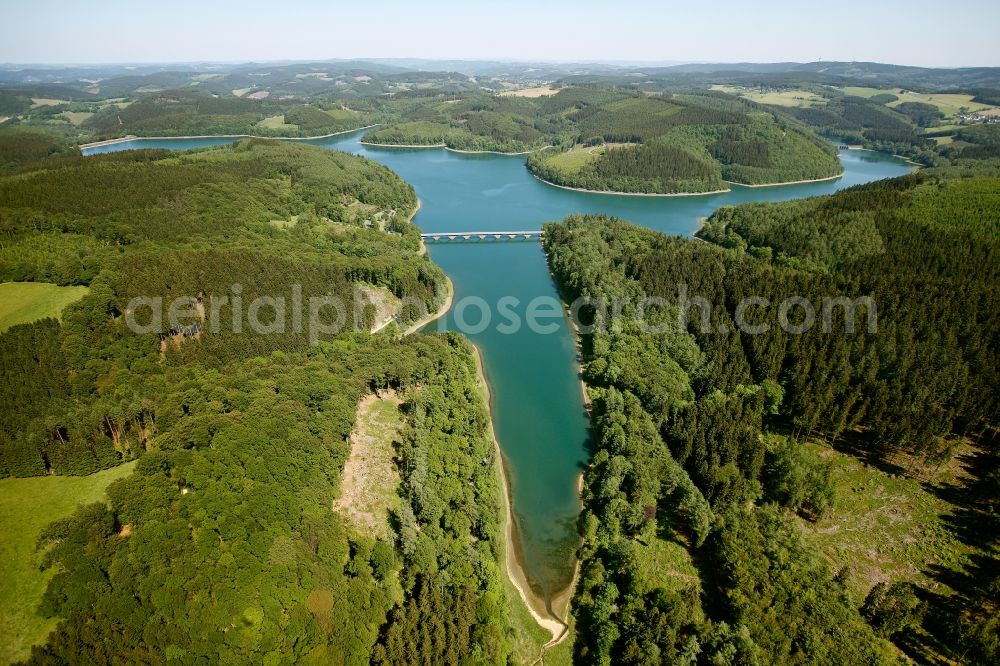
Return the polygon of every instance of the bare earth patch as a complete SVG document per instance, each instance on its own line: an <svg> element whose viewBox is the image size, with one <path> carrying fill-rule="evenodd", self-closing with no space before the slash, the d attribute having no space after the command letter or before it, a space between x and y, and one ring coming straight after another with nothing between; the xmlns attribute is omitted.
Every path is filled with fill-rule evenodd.
<svg viewBox="0 0 1000 666"><path fill-rule="evenodd" d="M834 506L827 516L814 523L801 520L799 524L807 540L818 548L835 572L845 567L847 588L859 605L873 586L881 581L912 581L938 592L944 592L941 584L927 575L937 567L960 569L970 554L970 548L959 541L946 522L954 507L930 491L920 480L886 473L848 455L816 443L809 443L809 447L833 464L831 479L835 489ZM949 471L949 479L962 473L958 469Z"/></svg>
<svg viewBox="0 0 1000 666"><path fill-rule="evenodd" d="M374 308L374 319L370 332L377 332L389 324L399 310L401 302L396 296L384 288L372 285L359 284L355 287L362 295L368 306Z"/></svg>
<svg viewBox="0 0 1000 666"><path fill-rule="evenodd" d="M548 86L541 86L539 87L528 88L502 93L506 95L518 97L535 98L554 95L559 91L557 89L553 89Z"/></svg>
<svg viewBox="0 0 1000 666"><path fill-rule="evenodd" d="M343 471L340 497L333 502L332 509L343 516L360 531L382 538L390 537L389 511L397 507L400 501L397 491L401 479L394 464L395 452L394 444L400 438L405 420L400 409L402 399L393 391L386 391L378 395L366 395L359 401L355 428L350 437L351 451Z"/></svg>

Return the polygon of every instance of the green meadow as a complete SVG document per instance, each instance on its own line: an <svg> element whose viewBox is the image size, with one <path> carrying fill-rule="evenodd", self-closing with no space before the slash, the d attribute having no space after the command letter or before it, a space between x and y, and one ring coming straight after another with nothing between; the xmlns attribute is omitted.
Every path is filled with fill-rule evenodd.
<svg viewBox="0 0 1000 666"><path fill-rule="evenodd" d="M820 106L827 103L826 99L807 90L798 89L780 90L757 89L740 86L714 85L710 88L739 96L759 103L789 107L803 107Z"/></svg>
<svg viewBox="0 0 1000 666"><path fill-rule="evenodd" d="M130 474L136 463L132 462L87 476L55 476L0 479L0 534L5 535L0 545L0 559L4 573L0 580L0 620L6 639L0 642L0 664L7 664L27 657L33 644L41 643L57 623L57 619L44 619L35 612L52 573L38 570L40 555L35 549L35 544L44 527L53 521L68 516L80 505L103 501L109 484Z"/></svg>
<svg viewBox="0 0 1000 666"><path fill-rule="evenodd" d="M970 111L979 111L994 108L990 105L972 101L973 96L968 94L925 93L918 93L901 89L883 89L868 87L849 86L840 88L845 95L869 98L881 94L891 94L897 97L896 101L891 102L886 106L895 107L906 102L916 102L928 104L935 106L947 117L952 117L956 115L963 109Z"/></svg>
<svg viewBox="0 0 1000 666"><path fill-rule="evenodd" d="M65 307L83 297L88 291L88 287L78 286L63 287L48 283L12 282L10 283L0 283L0 332L18 324L28 323L48 317L59 318Z"/></svg>

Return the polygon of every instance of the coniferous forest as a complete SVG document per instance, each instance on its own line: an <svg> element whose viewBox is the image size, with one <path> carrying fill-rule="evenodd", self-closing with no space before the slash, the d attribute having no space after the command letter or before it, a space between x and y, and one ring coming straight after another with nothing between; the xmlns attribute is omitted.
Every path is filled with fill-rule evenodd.
<svg viewBox="0 0 1000 666"><path fill-rule="evenodd" d="M582 565L574 606L577 629L575 656L587 663L689 663L897 663L894 646L916 660L941 653L972 663L995 663L1000 639L991 617L997 606L997 470L998 305L997 222L1000 218L1000 181L990 178L955 179L918 174L849 189L836 195L787 203L720 208L699 231L700 240L668 237L615 219L577 216L546 227L545 245L552 270L567 302L581 296L598 301L661 299L640 325L627 305L621 318L603 321L597 305L585 310L585 324L608 323L582 338L597 446L585 478ZM807 525L827 515L836 501L829 462L812 441L905 476L949 465L959 446L971 447L976 464L961 493L950 528L977 553L965 568L945 572L931 565L915 579L872 587L863 603L854 594L849 561L829 562L810 540ZM877 333L867 328L870 307L860 306L854 331L844 331L846 309L831 310L829 330L820 325L822 298L870 296L878 308ZM680 582L651 569L651 552L669 550L692 571ZM798 296L815 305L816 326L798 335L805 311L779 313L781 301ZM745 297L764 299L739 312ZM785 316L792 332L776 324Z"/></svg>
<svg viewBox="0 0 1000 666"><path fill-rule="evenodd" d="M597 91L581 94L573 89L563 89L548 102L574 122L575 136L561 144L561 149L532 154L527 166L536 176L556 184L586 189L641 193L675 193L723 190L726 182L755 185L836 177L842 170L829 146L792 118L774 114L739 101L700 95L673 95L666 98L619 94L609 102L604 99L605 92Z"/></svg>

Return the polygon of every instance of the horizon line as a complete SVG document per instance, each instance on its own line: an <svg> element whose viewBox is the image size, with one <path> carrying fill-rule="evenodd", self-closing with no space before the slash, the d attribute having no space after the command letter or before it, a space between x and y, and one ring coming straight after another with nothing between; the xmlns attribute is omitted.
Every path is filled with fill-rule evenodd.
<svg viewBox="0 0 1000 666"><path fill-rule="evenodd" d="M220 60L206 59L176 60L124 60L118 61L30 62L0 61L0 67L9 68L51 67L154 66L181 65L187 66L208 65L282 65L340 62L369 62L377 65L379 61L407 61L448 62L532 64L545 65L604 65L620 67L675 67L689 65L803 65L822 63L835 64L872 64L925 69L959 70L964 69L1000 69L1000 65L973 65L969 64L952 66L936 65L914 65L874 60L836 59L754 61L750 60L719 61L703 60L650 60L621 58L617 59L588 58L584 59L545 59L494 57L460 57L378 56L359 57L296 58L259 60L247 59Z"/></svg>

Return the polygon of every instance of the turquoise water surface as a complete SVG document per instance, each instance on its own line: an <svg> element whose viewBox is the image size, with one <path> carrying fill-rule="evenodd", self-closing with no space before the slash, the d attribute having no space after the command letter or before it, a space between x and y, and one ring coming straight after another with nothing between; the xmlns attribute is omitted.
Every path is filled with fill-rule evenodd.
<svg viewBox="0 0 1000 666"><path fill-rule="evenodd" d="M480 347L493 393L493 417L495 430L508 463L519 546L525 571L534 589L546 597L565 588L571 579L577 538L575 522L579 509L576 482L588 458L589 425L583 405L573 337L564 318L558 312L544 320L551 332L506 326L512 313L525 321L527 304L538 296L557 297L539 242L479 242L430 243L431 256L450 276L456 288L456 306L428 330L452 329L464 332ZM423 206L413 221L425 231L529 230L572 213L599 213L621 217L665 233L684 236L694 231L700 219L719 207L752 201L778 201L831 193L849 186L908 173L909 167L896 157L863 151L840 151L845 175L835 181L763 188L734 187L730 193L688 197L650 197L594 194L564 190L543 184L526 172L524 157L462 154L440 149L394 149L359 145L360 132L307 141L318 146L362 155L385 164L414 186ZM234 142L233 138L141 139L87 149L86 154L138 148L186 149ZM488 327L482 320L482 304L491 313ZM504 298L507 316L501 317L497 305ZM464 327L456 325L456 314L463 314ZM470 303L467 296L484 299Z"/></svg>

